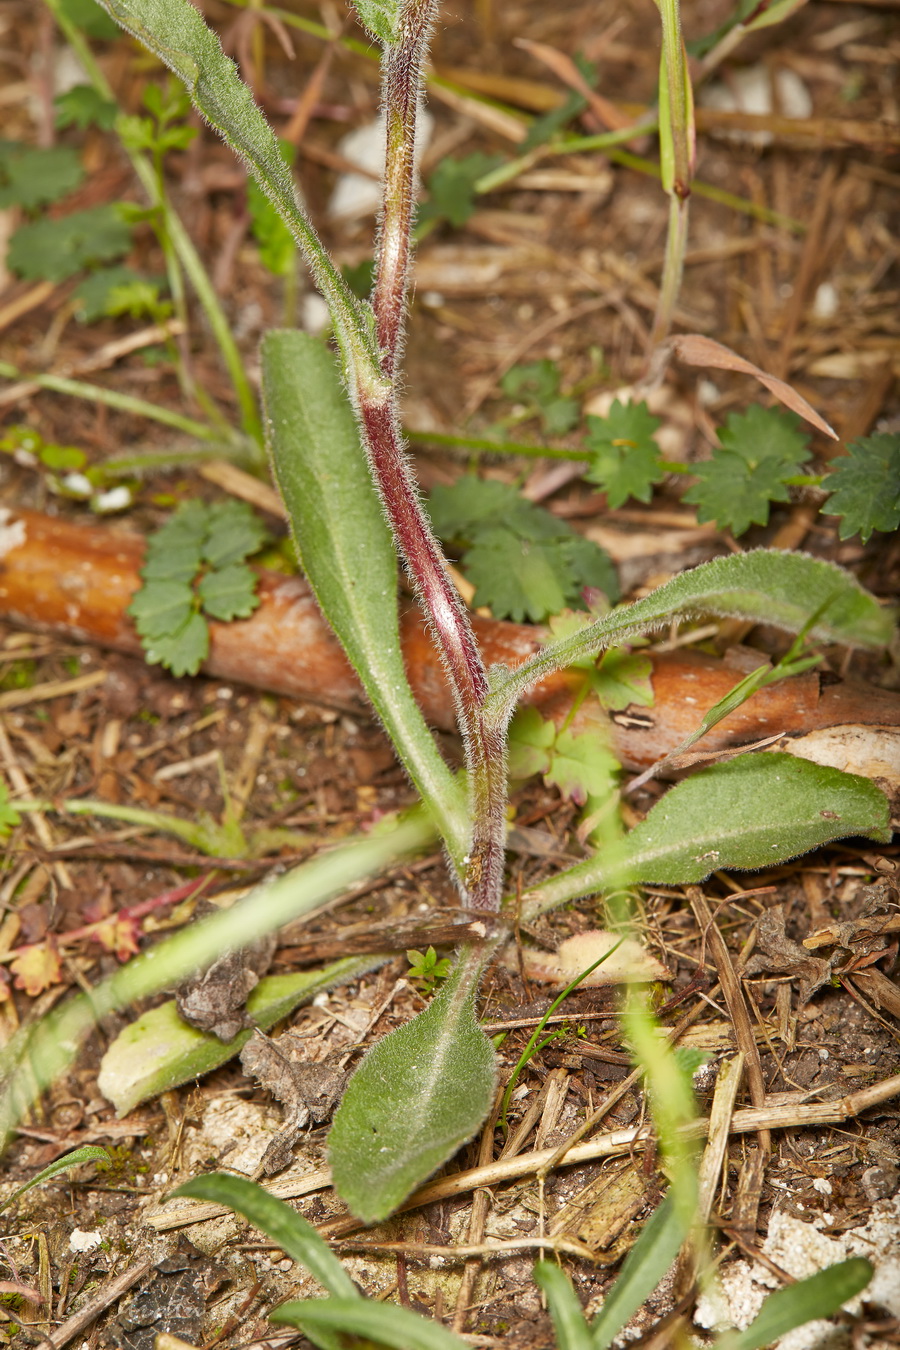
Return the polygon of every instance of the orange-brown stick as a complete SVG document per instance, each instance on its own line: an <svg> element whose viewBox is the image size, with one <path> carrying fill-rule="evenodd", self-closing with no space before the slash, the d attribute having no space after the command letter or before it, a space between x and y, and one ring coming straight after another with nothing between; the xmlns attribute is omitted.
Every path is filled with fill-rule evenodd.
<svg viewBox="0 0 900 1350"><path fill-rule="evenodd" d="M25 627L47 630L130 653L140 653L140 642L125 609L138 585L144 542L139 536L114 529L75 524L25 510L13 512L9 524L25 538L13 544L0 530L0 615ZM340 646L322 617L305 579L265 571L260 574L260 605L249 620L210 624L210 655L203 668L210 675L365 715L369 706ZM829 683L810 671L758 693L705 737L702 748L712 750L748 743L778 732L791 737L842 726L900 728L900 695L851 680ZM692 650L652 654L654 705L615 715L610 727L613 749L626 767L642 769L683 742L704 715L746 671ZM401 642L411 685L429 723L444 730L454 727L453 708L443 673L419 610L408 604L401 613ZM476 617L472 621L487 662L517 666L541 644L542 629ZM559 723L568 716L579 677L563 672L542 681L525 698ZM582 727L605 720L590 699L580 708L575 725Z"/></svg>

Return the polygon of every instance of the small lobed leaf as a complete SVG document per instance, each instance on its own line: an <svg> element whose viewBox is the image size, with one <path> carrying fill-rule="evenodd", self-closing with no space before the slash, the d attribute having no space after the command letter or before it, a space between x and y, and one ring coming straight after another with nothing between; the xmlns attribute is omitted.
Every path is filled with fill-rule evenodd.
<svg viewBox="0 0 900 1350"><path fill-rule="evenodd" d="M660 464L660 451L654 435L662 420L650 414L645 402L623 403L616 398L605 418L588 415L586 445L591 452L590 465L585 474L587 480L598 485L606 492L609 506L615 509L621 506L631 497L644 502L651 500L654 485L664 476Z"/></svg>
<svg viewBox="0 0 900 1350"><path fill-rule="evenodd" d="M77 187L85 176L78 152L70 147L62 146L40 148L9 141L0 141L0 209L17 205L30 212L59 200Z"/></svg>
<svg viewBox="0 0 900 1350"><path fill-rule="evenodd" d="M825 481L824 488L832 494L822 511L840 517L839 535L842 540L859 533L863 543L867 542L874 530L889 532L900 527L900 433L880 433L850 442L847 455L833 461L834 468Z"/></svg>
<svg viewBox="0 0 900 1350"><path fill-rule="evenodd" d="M122 257L131 248L131 235L115 204L108 204L70 214L58 219L43 218L20 226L11 237L7 257L7 266L24 280L63 281L92 265Z"/></svg>
<svg viewBox="0 0 900 1350"><path fill-rule="evenodd" d="M709 461L695 465L692 470L699 481L685 492L684 500L697 505L699 522L714 521L722 528L730 528L735 535L743 534L752 524L766 525L768 521L770 501L789 501L790 493L786 480L797 475L810 454L806 433L801 430L799 419L793 414L753 405L745 413L731 414L720 432L721 446Z"/></svg>
<svg viewBox="0 0 900 1350"><path fill-rule="evenodd" d="M152 578L136 593L126 611L132 618L141 637L151 641L172 635L180 631L188 621L195 608L194 594L190 586L183 581Z"/></svg>
<svg viewBox="0 0 900 1350"><path fill-rule="evenodd" d="M652 707L654 700L652 681L653 663L647 655L622 648L612 648L605 652L590 674L591 689L604 709L615 711L621 711L633 704Z"/></svg>
<svg viewBox="0 0 900 1350"><path fill-rule="evenodd" d="M239 618L246 618L258 607L259 599L255 592L257 577L245 563L234 563L206 574L201 580L197 589L204 611L209 617L227 622Z"/></svg>
<svg viewBox="0 0 900 1350"><path fill-rule="evenodd" d="M104 97L88 84L77 84L54 98L55 123L58 128L74 126L83 131L92 125L104 130L111 129L119 112L116 103ZM106 15L98 9L100 16L106 20Z"/></svg>
<svg viewBox="0 0 900 1350"><path fill-rule="evenodd" d="M149 312L148 303L158 301L162 280L143 277L133 269L123 265L97 269L80 283L72 293L72 301L77 305L77 318L84 323L92 323L104 317L113 317L124 312L130 312L134 318ZM137 307L139 313L135 313L136 302L140 296L141 302Z"/></svg>
<svg viewBox="0 0 900 1350"><path fill-rule="evenodd" d="M582 806L590 799L605 799L615 787L620 767L619 762L600 738L590 732L576 733L569 729L559 732L551 750L549 767L544 776L545 783L557 786L563 796Z"/></svg>
<svg viewBox="0 0 900 1350"><path fill-rule="evenodd" d="M435 530L444 540L459 540L469 547L465 560L465 572L476 588L474 605L488 605L497 617L539 622L570 605L579 604L584 588L595 588L616 599L619 587L609 555L549 512L526 500L512 485L465 475L450 487L435 487L429 502Z"/></svg>
<svg viewBox="0 0 900 1350"><path fill-rule="evenodd" d="M496 1074L494 1049L475 1019L475 980L472 968L462 963L423 1013L386 1036L370 1050L351 1079L329 1135L329 1156L336 1190L358 1217L368 1224L383 1219L475 1133L484 1120L492 1101ZM398 1110L398 1087L403 1084L403 1110Z"/></svg>
<svg viewBox="0 0 900 1350"><path fill-rule="evenodd" d="M577 425L581 414L579 400L560 393L560 373L555 363L547 358L538 361L514 366L502 377L501 386L504 393L511 398L521 399L532 406L539 415L545 431L549 435L563 435Z"/></svg>
<svg viewBox="0 0 900 1350"><path fill-rule="evenodd" d="M182 627L173 632L146 638L144 642L145 659L150 664L163 664L177 677L196 674L209 652L209 632L206 620L199 613L192 613Z"/></svg>
<svg viewBox="0 0 900 1350"><path fill-rule="evenodd" d="M509 777L515 781L546 773L550 766L550 752L556 738L556 728L553 722L544 719L535 707L524 707L517 712L511 724L509 734Z"/></svg>
<svg viewBox="0 0 900 1350"><path fill-rule="evenodd" d="M22 947L11 963L9 968L14 977L14 986L24 991L30 997L36 997L47 989L62 982L63 975L61 959L58 950L50 938L41 942Z"/></svg>
<svg viewBox="0 0 900 1350"><path fill-rule="evenodd" d="M498 166L502 160L498 157L476 152L463 158L446 158L441 161L427 180L427 197L417 213L417 224L420 228L424 225L444 220L458 229L467 223L474 211L476 202L475 185L478 180Z"/></svg>
<svg viewBox="0 0 900 1350"><path fill-rule="evenodd" d="M257 551L267 542L269 535L261 520L247 503L231 499L207 507L207 534L203 547L203 557L212 567L221 569L242 561Z"/></svg>

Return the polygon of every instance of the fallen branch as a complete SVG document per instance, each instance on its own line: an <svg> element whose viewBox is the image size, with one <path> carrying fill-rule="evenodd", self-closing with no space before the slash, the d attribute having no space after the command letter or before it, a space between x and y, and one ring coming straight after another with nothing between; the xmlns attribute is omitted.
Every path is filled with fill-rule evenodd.
<svg viewBox="0 0 900 1350"><path fill-rule="evenodd" d="M137 587L145 542L133 533L66 522L33 512L17 510L0 523L0 616L14 623L139 656L142 648L126 609ZM895 791L900 780L900 694L855 681L827 682L811 670L760 691L708 733L703 743L707 751L724 751L779 733L778 748L874 778ZM366 716L370 709L338 643L326 625L304 578L260 571L260 605L249 620L210 624L210 655L202 670L208 675ZM696 651L652 652L654 706L613 713L609 722L594 700L584 700L574 721L576 729L607 728L614 751L626 768L643 769L685 741L704 712L730 690L746 670ZM416 696L431 724L447 731L454 726L452 702L442 669L418 607L407 603L401 617L401 638L406 666ZM487 662L517 666L540 646L542 629L473 616L473 624ZM563 671L535 686L526 699L560 724L568 715L581 677Z"/></svg>

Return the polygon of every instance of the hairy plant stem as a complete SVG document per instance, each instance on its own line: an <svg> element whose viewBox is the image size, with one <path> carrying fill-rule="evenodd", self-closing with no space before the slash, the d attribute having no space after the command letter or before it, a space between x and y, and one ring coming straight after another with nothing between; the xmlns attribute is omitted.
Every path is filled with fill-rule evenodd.
<svg viewBox="0 0 900 1350"><path fill-rule="evenodd" d="M399 39L394 45L385 47L382 60L382 86L386 141L385 166L376 260L376 274L372 300L384 372L393 375L402 341L408 281L410 246L416 202L415 141L424 60L437 6L436 0L407 0L403 13Z"/></svg>
<svg viewBox="0 0 900 1350"><path fill-rule="evenodd" d="M446 572L443 555L424 511L405 455L397 412L396 364L402 344L416 187L415 137L423 68L437 0L406 0L400 16L397 41L385 46L382 64L382 85L386 135L383 203L372 301L385 388L378 389L357 376L352 385L371 469L398 547L431 622L434 638L448 673L465 750L472 809L472 834L463 880L466 902L473 908L498 911L502 895L505 836L506 776L504 725L485 715L488 676L465 608Z"/></svg>

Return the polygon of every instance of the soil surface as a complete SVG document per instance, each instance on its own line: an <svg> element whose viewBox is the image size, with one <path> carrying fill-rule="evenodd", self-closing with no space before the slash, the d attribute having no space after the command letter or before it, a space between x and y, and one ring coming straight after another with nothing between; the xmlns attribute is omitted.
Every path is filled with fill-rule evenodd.
<svg viewBox="0 0 900 1350"><path fill-rule="evenodd" d="M270 974L359 956L356 978L321 992L238 1060L117 1116L98 1086L99 1062L125 1026L159 998L103 1018L77 1058L17 1128L4 1158L3 1197L72 1148L100 1143L110 1156L37 1186L5 1212L1 1237L0 1342L151 1350L160 1331L196 1347L308 1344L267 1319L280 1300L320 1291L279 1248L234 1216L203 1217L167 1197L180 1182L211 1169L266 1175L331 1239L363 1291L442 1320L475 1345L541 1350L557 1342L531 1271L540 1237L556 1249L590 1315L666 1187L652 1146L558 1167L540 1187L533 1168L495 1181L485 1172L369 1231L356 1226L319 1174L335 1097L366 1046L426 1006L406 951L447 953L457 895L439 853L396 868L278 935ZM700 1112L707 1116L719 1071L741 1045L723 969L732 966L765 1106L784 1110L779 1124L730 1134L709 1218L723 1279L697 1302L682 1265L631 1323L628 1344L683 1345L721 1323L746 1325L769 1289L854 1254L871 1256L877 1280L836 1326L816 1324L782 1343L788 1348L900 1345L900 1099L858 1096L900 1072L897 966L898 849L852 839L760 874L716 874L700 888L649 887L639 900L639 935L666 971L655 987L660 1020L704 1060L695 1077ZM137 825L55 812L27 816L12 832L0 881L0 1040L218 902L415 800L380 728L315 701L302 703L202 676L178 679L134 656L0 621L0 763L13 796L91 798L213 820L294 831L294 843L258 856L222 857ZM900 427L896 195L899 184L896 1L812 0L785 22L749 36L711 79L733 93L749 71L764 101L750 117L708 108L701 114L690 239L675 328L709 335L794 385L847 440ZM657 153L645 136L610 160L596 151L541 159L475 205L461 227L442 223L420 243L408 342L403 415L411 431L477 436L503 420L516 440L541 442L540 421L503 393L499 381L514 364L548 358L582 408L599 412L644 374L669 212L657 179L640 167ZM568 91L542 47L596 64L599 94L633 117L655 99L658 12L650 0L543 5L446 5L436 31L424 178L450 157L518 155L525 118L557 108ZM303 118L296 173L312 217L341 262L354 267L371 256L372 215L336 221L327 206L347 160L340 138L377 115L377 68L365 44L355 52L286 23L290 15L360 38L340 5L241 8L203 3L278 129ZM699 529L674 474L650 502L614 509L563 460L479 457L484 474L514 482L610 550L626 599L711 556L763 544L802 549L846 565L880 598L897 596L900 562L897 536L844 540L806 487L741 538ZM561 1034L530 1059L513 1094L507 1138L493 1120L441 1175L560 1145L592 1115L597 1136L642 1125L647 1107L617 1022L618 990L600 987L572 993L554 1025ZM166 184L208 267L255 383L259 334L283 322L317 323L316 297L267 272L248 230L244 177L225 150L203 129L186 150L166 157ZM0 305L4 358L22 370L70 373L198 418L204 407L180 392L175 364L157 336L121 355L115 344L146 321L75 319L69 282L45 286L4 274ZM3 386L0 415L99 462L140 451L158 462L134 480L133 506L107 528L148 534L183 500L225 495L191 460L184 435L91 400ZM32 144L77 144L88 172L82 187L49 215L142 196L112 132L54 130L52 100L70 58L48 14L21 0L0 6L3 135ZM517 931L484 980L479 1015L501 1042L501 1076L510 1074L555 991L526 974L522 953L604 926L603 903L591 897ZM745 376L675 367L658 393L668 458L689 464L707 456L715 425L762 394ZM581 852L578 808L536 778L517 791L508 880L515 893ZM95 520L32 461L0 455L0 501L79 521ZM236 425L235 397L198 307L180 347L196 386ZM94 43L123 108L132 113L157 69L127 39ZM822 670L900 689L898 647L870 657L826 648ZM476 460L415 441L422 487L451 481ZM704 640L779 654L788 644L771 630L722 625ZM714 31L730 11L720 0L700 0L684 15L689 39ZM148 273L165 271L152 230L140 229L131 262ZM841 1120L809 1125L800 1107L849 1098ZM635 823L663 789L656 783L623 799L626 822ZM854 919L839 945L801 946L809 936ZM605 128L590 106L572 124L587 135ZM3 237L19 222L14 207L0 212ZM821 465L837 444L815 438ZM448 734L441 745L454 764L460 747Z"/></svg>

